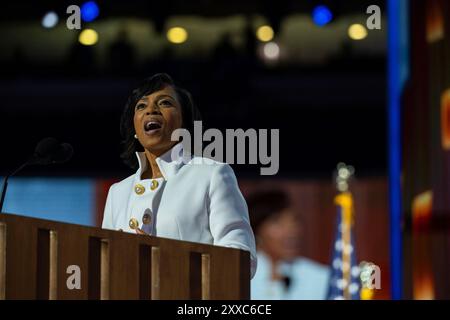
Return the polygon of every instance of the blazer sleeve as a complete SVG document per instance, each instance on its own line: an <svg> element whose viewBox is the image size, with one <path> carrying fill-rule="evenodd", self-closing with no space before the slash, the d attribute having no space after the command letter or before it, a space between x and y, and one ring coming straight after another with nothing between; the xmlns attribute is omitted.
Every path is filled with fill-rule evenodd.
<svg viewBox="0 0 450 320"><path fill-rule="evenodd" d="M257 264L255 238L250 223L247 205L239 189L235 175L231 167L227 164L220 164L214 170L211 181L209 193L209 220L211 233L214 240L214 244L227 247L232 247L245 250L250 252L251 260L251 277L252 279L256 271Z"/></svg>
<svg viewBox="0 0 450 320"><path fill-rule="evenodd" d="M114 230L113 220L112 201L112 192L113 186L111 186L108 192L107 198L104 210L103 220L102 223L102 227L103 229L107 229Z"/></svg>

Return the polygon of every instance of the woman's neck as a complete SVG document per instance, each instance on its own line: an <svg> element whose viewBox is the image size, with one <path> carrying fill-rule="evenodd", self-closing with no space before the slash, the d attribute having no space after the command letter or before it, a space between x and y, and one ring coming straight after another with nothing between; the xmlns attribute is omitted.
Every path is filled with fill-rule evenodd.
<svg viewBox="0 0 450 320"><path fill-rule="evenodd" d="M147 162L147 165L145 170L141 175L141 179L154 179L162 177L162 174L158 165L156 161L156 158L160 156L153 153L148 150L145 150L145 154Z"/></svg>

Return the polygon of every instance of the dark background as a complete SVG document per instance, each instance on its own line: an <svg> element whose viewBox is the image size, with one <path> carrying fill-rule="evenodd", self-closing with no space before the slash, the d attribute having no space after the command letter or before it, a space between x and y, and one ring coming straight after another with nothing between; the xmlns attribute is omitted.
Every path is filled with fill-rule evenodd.
<svg viewBox="0 0 450 320"><path fill-rule="evenodd" d="M70 163L51 168L28 168L23 175L92 175L102 177L124 176L131 172L119 160L120 149L119 122L121 111L130 92L142 79L157 72L167 72L180 84L191 92L203 116L204 128L280 128L280 177L330 177L337 163L341 161L354 165L359 176L386 175L386 55L348 49L348 43L341 43L342 48L319 64L287 59L277 65L266 65L256 54L258 43L249 32L243 46L217 45L216 49L202 56L177 54L167 50L142 62L131 59L97 61L93 55L97 46L73 49L62 60L36 59L26 47L15 46L13 56L0 58L0 117L1 157L0 174L5 174L27 158L38 141L45 136L54 136L73 145L76 153ZM97 21L127 17L147 19L163 37L166 27L165 21L172 16L189 15L206 19L216 19L233 15L241 15L251 20L254 15L263 15L277 31L285 18L294 14L309 14L318 1L167 1L159 3L133 0L124 2L98 1L101 11ZM0 11L3 37L0 50L10 49L22 24L36 23L39 28L41 16L52 7L65 20L65 8L73 2L61 1L41 1L34 5L21 1L5 3ZM384 3L379 1L325 1L333 11L335 21L355 14L364 15L368 5L377 4L384 10ZM238 176L255 176L259 174L259 166L235 166ZM41 56L53 49L43 46ZM95 24L82 23L83 29ZM74 42L77 31L66 30L74 34ZM333 27L334 22L322 28Z"/></svg>

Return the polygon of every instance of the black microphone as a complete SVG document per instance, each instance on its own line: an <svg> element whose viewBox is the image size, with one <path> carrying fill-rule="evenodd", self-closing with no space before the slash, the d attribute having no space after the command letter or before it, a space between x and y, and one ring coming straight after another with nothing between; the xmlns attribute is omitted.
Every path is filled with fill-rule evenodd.
<svg viewBox="0 0 450 320"><path fill-rule="evenodd" d="M56 139L52 138L46 138L41 141L37 146L31 160L32 164L38 164L43 165L64 163L70 160L74 152L73 148L70 144L66 143L59 143Z"/></svg>
<svg viewBox="0 0 450 320"><path fill-rule="evenodd" d="M55 138L49 137L41 140L37 145L34 153L27 164L35 164L46 165L51 163L53 155L55 154L60 147L60 144Z"/></svg>
<svg viewBox="0 0 450 320"><path fill-rule="evenodd" d="M38 143L36 147L33 155L23 164L10 174L5 177L3 184L0 201L0 214L2 210L5 197L8 184L8 179L16 174L28 165L44 165L53 164L64 163L70 160L74 152L73 148L70 144L66 143L59 143L55 138L49 137L43 139Z"/></svg>
<svg viewBox="0 0 450 320"><path fill-rule="evenodd" d="M53 163L57 164L61 164L67 162L72 158L74 151L73 147L70 144L66 143L62 143L59 147L59 148L56 152L53 157Z"/></svg>

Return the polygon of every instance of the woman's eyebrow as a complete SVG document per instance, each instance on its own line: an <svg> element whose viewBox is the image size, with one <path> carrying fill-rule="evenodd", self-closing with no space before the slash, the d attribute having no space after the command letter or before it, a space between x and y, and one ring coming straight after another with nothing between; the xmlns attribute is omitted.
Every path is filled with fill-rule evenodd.
<svg viewBox="0 0 450 320"><path fill-rule="evenodd" d="M141 99L137 101L136 105L142 103L147 103L147 101L148 100L144 99L144 97L142 98Z"/></svg>
<svg viewBox="0 0 450 320"><path fill-rule="evenodd" d="M175 98L171 96L166 94L161 94L163 95L159 95L155 97L155 100L158 100L164 97L169 98L175 101Z"/></svg>
<svg viewBox="0 0 450 320"><path fill-rule="evenodd" d="M162 94L155 97L154 100L160 100L162 98L169 98L174 101L176 101L175 98L169 95L165 94ZM148 96L144 96L139 100L137 101L136 105L142 103L148 104L147 103Z"/></svg>

